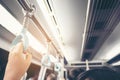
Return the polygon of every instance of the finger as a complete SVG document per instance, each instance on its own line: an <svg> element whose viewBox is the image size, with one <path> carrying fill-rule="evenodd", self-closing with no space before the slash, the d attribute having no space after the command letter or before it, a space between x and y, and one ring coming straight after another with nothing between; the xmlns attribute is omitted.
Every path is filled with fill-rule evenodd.
<svg viewBox="0 0 120 80"><path fill-rule="evenodd" d="M16 46L12 46L12 49L11 47L10 52L12 52L15 47Z"/></svg>
<svg viewBox="0 0 120 80"><path fill-rule="evenodd" d="M27 52L26 55L26 63L29 65L30 64L32 59L32 55L31 54Z"/></svg>
<svg viewBox="0 0 120 80"><path fill-rule="evenodd" d="M26 63L26 68L29 68L30 64L31 64L32 56L31 54L26 56L26 60L25 65Z"/></svg>
<svg viewBox="0 0 120 80"><path fill-rule="evenodd" d="M17 44L12 51L12 53L19 53L19 54L23 53L23 43L21 42Z"/></svg>
<svg viewBox="0 0 120 80"><path fill-rule="evenodd" d="M25 50L24 53L25 54L31 53L30 48L29 48Z"/></svg>

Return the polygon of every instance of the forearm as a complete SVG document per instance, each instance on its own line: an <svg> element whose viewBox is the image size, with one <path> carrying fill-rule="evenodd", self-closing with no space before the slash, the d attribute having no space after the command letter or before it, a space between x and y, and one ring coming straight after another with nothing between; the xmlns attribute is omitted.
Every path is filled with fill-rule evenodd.
<svg viewBox="0 0 120 80"><path fill-rule="evenodd" d="M21 75L18 74L20 73L16 73L13 71L8 69L5 71L4 80L20 80L21 79Z"/></svg>
<svg viewBox="0 0 120 80"><path fill-rule="evenodd" d="M32 56L30 53L29 54L27 50L25 54L23 52L23 44L22 43L18 43L16 46L15 48L14 46L14 49L10 51L8 61L7 66L5 71L4 80L21 80L22 77L25 73L29 67L31 62Z"/></svg>
<svg viewBox="0 0 120 80"><path fill-rule="evenodd" d="M4 80L20 80L20 78L11 74L6 74L4 78Z"/></svg>

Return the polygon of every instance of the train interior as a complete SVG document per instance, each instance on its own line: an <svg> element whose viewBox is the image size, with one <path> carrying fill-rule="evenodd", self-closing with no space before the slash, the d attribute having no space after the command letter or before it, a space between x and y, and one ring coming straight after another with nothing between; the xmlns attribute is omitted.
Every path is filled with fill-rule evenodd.
<svg viewBox="0 0 120 80"><path fill-rule="evenodd" d="M11 47L11 44L20 33L22 33L24 36L25 43L24 44L29 46L32 56L32 62L27 72L27 75L26 80L34 76L36 76L40 78L37 80L45 80L45 75L46 75L51 72L53 72L57 75L58 79L56 80L60 80L60 78L64 78L64 80L73 80L69 78L70 71L76 68L80 68L83 72L87 72L89 74L94 74L94 76L97 76L97 74L94 70L101 69L107 72L106 68L110 68L118 73L120 78L120 24L120 0L0 0L0 80L2 80L4 76L6 65L7 64L9 51ZM26 12L30 13L29 16L29 20L27 23L24 23L25 14ZM26 28L26 33L20 31L24 29ZM24 24L28 25L29 26L24 28ZM110 76L111 72L106 73ZM82 76L80 80L84 80ZM111 80L107 78L103 80ZM82 75L85 77L86 73ZM111 79L113 80L120 80L118 79ZM96 72L100 72L99 70ZM92 72L89 71L93 70ZM87 80L89 79L84 79Z"/></svg>

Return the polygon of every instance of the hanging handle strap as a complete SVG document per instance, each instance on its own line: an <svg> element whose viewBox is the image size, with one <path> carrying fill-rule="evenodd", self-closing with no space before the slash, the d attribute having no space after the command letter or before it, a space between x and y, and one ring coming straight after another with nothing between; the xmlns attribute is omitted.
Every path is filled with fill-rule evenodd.
<svg viewBox="0 0 120 80"><path fill-rule="evenodd" d="M50 57L49 51L49 47L51 42L47 41L46 47L47 49L45 56L44 54L41 60L41 68L39 73L39 77L38 80L44 80L46 71L48 67L51 67L51 62L52 64Z"/></svg>
<svg viewBox="0 0 120 80"><path fill-rule="evenodd" d="M26 50L27 49L29 45L29 41L27 35L27 30L29 26L29 23L30 19L33 15L36 9L35 6L30 4L30 7L28 7L32 10L31 11L24 9L24 11L23 11L25 15L24 18L23 23L23 27L19 35L17 35L15 39L13 41L11 45L12 45L12 47L16 45L18 43L22 41L23 42L24 50ZM25 1L23 0L17 0L20 1Z"/></svg>
<svg viewBox="0 0 120 80"><path fill-rule="evenodd" d="M27 15L25 18L24 16L24 21L23 22L24 26L21 31L19 35L18 34L14 40L13 40L11 45L13 45L10 47L14 48L12 47L14 46L18 43L22 41L23 42L24 50L26 50L28 48L29 42L28 38L26 34L29 22L29 17Z"/></svg>
<svg viewBox="0 0 120 80"><path fill-rule="evenodd" d="M26 11L23 22L23 27L19 35L18 34L14 40L13 40L11 45L13 45L11 47L13 48L16 44L22 41L23 43L23 48L24 52L28 47L29 45L29 41L27 35L27 30L29 26L29 21L32 15L33 15L33 11L30 11L26 10L25 13ZM25 73L23 77L22 76L21 80L26 80L27 73ZM32 9L31 8L31 10L32 10Z"/></svg>
<svg viewBox="0 0 120 80"><path fill-rule="evenodd" d="M39 75L38 80L45 80L44 77L45 79L45 75L47 68L48 67L42 66L41 67Z"/></svg>
<svg viewBox="0 0 120 80"><path fill-rule="evenodd" d="M89 66L88 60L86 60L86 70L89 70L90 69Z"/></svg>
<svg viewBox="0 0 120 80"><path fill-rule="evenodd" d="M45 54L47 55L44 55L41 61L41 68L39 73L39 77L38 80L44 80L45 76L45 75L47 68L51 66L51 63L49 55Z"/></svg>

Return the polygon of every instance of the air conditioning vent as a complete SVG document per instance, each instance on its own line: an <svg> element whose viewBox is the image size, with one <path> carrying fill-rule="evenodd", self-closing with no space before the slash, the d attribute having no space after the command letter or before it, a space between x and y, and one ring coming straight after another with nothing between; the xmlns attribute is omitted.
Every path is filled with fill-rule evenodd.
<svg viewBox="0 0 120 80"><path fill-rule="evenodd" d="M120 1L116 0L99 0L99 4L97 6L98 11L99 10L110 9L114 9L116 7L116 3L119 2L120 2ZM101 4L102 4L102 5L101 6Z"/></svg>
<svg viewBox="0 0 120 80"><path fill-rule="evenodd" d="M52 0L44 0L44 3L49 13L52 13L54 10Z"/></svg>
<svg viewBox="0 0 120 80"><path fill-rule="evenodd" d="M79 66L77 65L81 66L85 66L87 64L85 63L76 63L74 64L70 64L73 66ZM88 65L102 65L102 63L88 63Z"/></svg>
<svg viewBox="0 0 120 80"><path fill-rule="evenodd" d="M50 4L49 0L46 0L48 6L50 11L52 12L52 8Z"/></svg>
<svg viewBox="0 0 120 80"><path fill-rule="evenodd" d="M90 67L98 67L103 66L103 63L105 62L99 61L88 61L89 68ZM70 66L73 67L73 66L78 67L85 67L86 69L86 64L87 66L86 62L82 61L84 62L76 62L78 63L74 62L76 63L71 63Z"/></svg>
<svg viewBox="0 0 120 80"><path fill-rule="evenodd" d="M91 52L85 52L83 56L83 60L84 62L87 58L88 60L91 55Z"/></svg>
<svg viewBox="0 0 120 80"><path fill-rule="evenodd" d="M57 22L55 16L52 16L53 20L55 24L56 26L57 24Z"/></svg>
<svg viewBox="0 0 120 80"><path fill-rule="evenodd" d="M57 22L56 17L54 13L54 9L52 0L45 0L45 3L49 13L50 13L51 18L54 24L57 25Z"/></svg>
<svg viewBox="0 0 120 80"><path fill-rule="evenodd" d="M93 36L91 37L90 37L87 43L86 49L93 49L94 48L97 41L99 37L97 36Z"/></svg>
<svg viewBox="0 0 120 80"><path fill-rule="evenodd" d="M106 22L96 22L94 28L94 30L104 30L105 26L104 27L105 23Z"/></svg>

